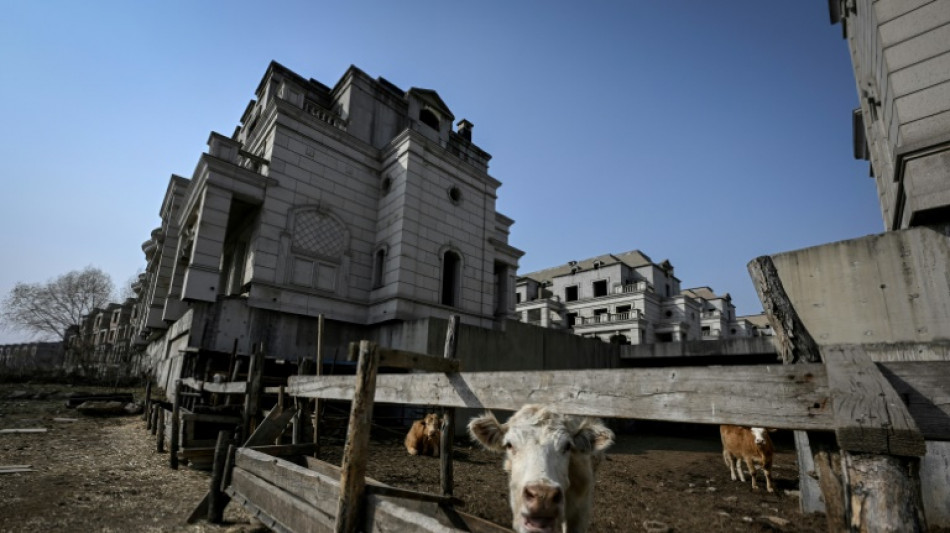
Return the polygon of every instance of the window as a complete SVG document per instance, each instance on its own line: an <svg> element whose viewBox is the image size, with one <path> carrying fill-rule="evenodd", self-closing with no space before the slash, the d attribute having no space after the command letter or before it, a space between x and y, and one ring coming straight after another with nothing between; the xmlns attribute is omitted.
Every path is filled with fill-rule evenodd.
<svg viewBox="0 0 950 533"><path fill-rule="evenodd" d="M383 284L383 276L386 253L386 249L378 249L374 256L372 288L380 288Z"/></svg>
<svg viewBox="0 0 950 533"><path fill-rule="evenodd" d="M312 208L307 208L297 212L294 216L291 244L291 255L288 259L288 272L289 282L299 286L333 292L337 290L337 280L340 261L347 248L348 234L344 226L331 215Z"/></svg>
<svg viewBox="0 0 950 533"><path fill-rule="evenodd" d="M446 251L443 256L441 303L448 306L458 306L458 296L460 276L460 265L461 261L459 255L452 251Z"/></svg>
<svg viewBox="0 0 950 533"><path fill-rule="evenodd" d="M519 305L522 301L522 297L521 293L516 293L516 303L519 303Z"/></svg>
<svg viewBox="0 0 950 533"><path fill-rule="evenodd" d="M566 319L566 327L571 328L573 328L576 323L577 317L577 313L567 313L565 317Z"/></svg>
<svg viewBox="0 0 950 533"><path fill-rule="evenodd" d="M438 131L440 130L439 123L439 118L434 112L429 109L423 109L420 111L419 118L420 122Z"/></svg>
<svg viewBox="0 0 950 533"><path fill-rule="evenodd" d="M578 286L570 286L565 288L565 301L576 301L578 298Z"/></svg>
<svg viewBox="0 0 950 533"><path fill-rule="evenodd" d="M593 296L598 297L607 296L607 280L600 280L593 282Z"/></svg>

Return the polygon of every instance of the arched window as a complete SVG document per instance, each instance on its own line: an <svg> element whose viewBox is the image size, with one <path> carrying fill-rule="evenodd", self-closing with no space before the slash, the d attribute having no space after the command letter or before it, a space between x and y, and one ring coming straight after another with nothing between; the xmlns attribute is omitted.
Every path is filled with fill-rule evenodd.
<svg viewBox="0 0 950 533"><path fill-rule="evenodd" d="M439 118L434 112L429 109L423 109L420 111L419 118L420 122L438 131L440 130L439 123Z"/></svg>
<svg viewBox="0 0 950 533"><path fill-rule="evenodd" d="M442 273L442 278L441 303L448 306L458 306L458 293L460 289L459 282L461 278L460 274L461 260L458 254L450 250L445 252L443 256Z"/></svg>

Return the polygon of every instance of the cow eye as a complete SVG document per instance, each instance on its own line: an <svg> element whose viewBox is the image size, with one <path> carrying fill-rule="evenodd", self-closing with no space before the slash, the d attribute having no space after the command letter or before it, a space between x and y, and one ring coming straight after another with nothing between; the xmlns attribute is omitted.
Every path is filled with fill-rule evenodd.
<svg viewBox="0 0 950 533"><path fill-rule="evenodd" d="M504 444L507 451L514 453L514 449L513 445L509 442L508 442Z"/></svg>
<svg viewBox="0 0 950 533"><path fill-rule="evenodd" d="M571 451L573 447L571 441L567 441L563 444L562 449L562 453L567 453Z"/></svg>

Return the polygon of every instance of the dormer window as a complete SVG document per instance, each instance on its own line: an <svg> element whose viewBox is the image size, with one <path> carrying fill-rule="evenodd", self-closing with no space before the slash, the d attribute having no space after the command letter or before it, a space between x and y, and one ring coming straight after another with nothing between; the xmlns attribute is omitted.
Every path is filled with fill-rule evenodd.
<svg viewBox="0 0 950 533"><path fill-rule="evenodd" d="M441 130L440 129L439 122L440 122L439 118L431 109L425 108L420 111L419 118L420 122L432 128L437 131Z"/></svg>

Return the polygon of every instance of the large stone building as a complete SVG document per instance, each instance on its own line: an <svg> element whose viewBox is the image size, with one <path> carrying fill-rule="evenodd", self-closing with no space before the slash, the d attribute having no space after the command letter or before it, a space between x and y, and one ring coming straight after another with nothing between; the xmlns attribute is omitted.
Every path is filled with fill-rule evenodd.
<svg viewBox="0 0 950 533"><path fill-rule="evenodd" d="M682 289L669 260L656 263L638 249L618 254L607 254L522 275L517 279L516 308L521 321L548 328L565 329L582 336L620 344L639 344L694 340L707 340L766 335L772 333L761 317L737 317L729 294L718 296L708 287Z"/></svg>
<svg viewBox="0 0 950 533"><path fill-rule="evenodd" d="M950 221L950 3L940 0L850 0L829 2L832 23L840 23L851 55L860 106L854 112L854 157L869 159L878 191L881 209L886 229L893 230Z"/></svg>
<svg viewBox="0 0 950 533"><path fill-rule="evenodd" d="M239 352L249 353L251 343L264 342L266 351L290 359L313 355L315 317L321 315L334 323L368 327L429 317L442 318L458 313L463 324L499 331L514 314L514 282L521 251L507 244L512 220L494 210L499 181L487 173L490 156L473 143L471 122L456 117L435 91L416 88L403 90L382 78L374 79L352 66L333 87L300 76L275 62L270 64L232 135L211 134L191 179L172 175L160 210L161 224L143 245L148 267L135 287L140 301L134 317L140 340L155 360L187 350L230 351L237 340Z"/></svg>

